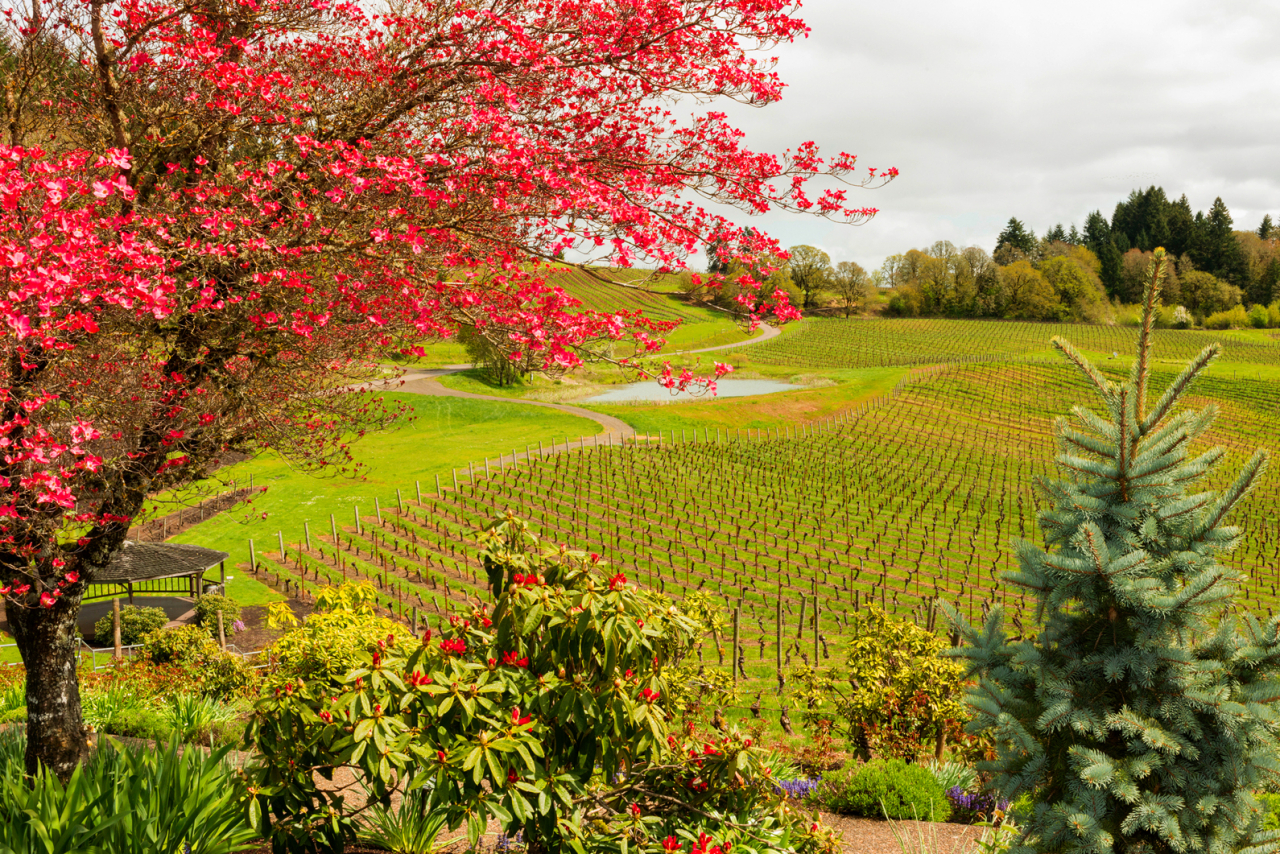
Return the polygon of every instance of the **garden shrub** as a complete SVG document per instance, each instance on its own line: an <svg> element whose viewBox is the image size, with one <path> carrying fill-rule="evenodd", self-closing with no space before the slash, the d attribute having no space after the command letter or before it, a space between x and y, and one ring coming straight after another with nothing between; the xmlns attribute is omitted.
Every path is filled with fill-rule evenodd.
<svg viewBox="0 0 1280 854"><path fill-rule="evenodd" d="M130 646L141 643L145 635L161 628L168 622L168 618L162 608L127 605L120 608L121 645ZM114 644L114 614L109 612L94 623L95 641L101 646Z"/></svg>
<svg viewBox="0 0 1280 854"><path fill-rule="evenodd" d="M196 624L205 628L212 637L216 637L218 624L217 615L220 610L223 614L224 630L229 637L233 631L233 624L240 618L241 610L240 605L233 600L221 595L211 594L200 597L195 606L195 616Z"/></svg>
<svg viewBox="0 0 1280 854"><path fill-rule="evenodd" d="M102 727L102 731L119 736L151 740L159 743L169 740L173 734L172 726L160 709L145 707L136 707L118 711L108 718Z"/></svg>
<svg viewBox="0 0 1280 854"><path fill-rule="evenodd" d="M1267 328L1269 321L1268 309L1264 306L1255 304L1250 309L1247 316L1251 326L1255 328Z"/></svg>
<svg viewBox="0 0 1280 854"><path fill-rule="evenodd" d="M751 738L734 731L704 734L691 727L671 728L666 666L692 644L696 624L659 594L630 585L623 575L602 573L597 557L561 549L542 552L523 522L508 516L480 533L481 555L495 599L493 609L454 614L443 631L412 638L399 626L370 651L355 647L356 667L334 681L293 679L268 683L245 735L265 760L251 771L252 815L278 851L338 850L360 828L342 793L320 788L313 775L290 769L347 767L374 804L387 805L394 785L426 792L428 813L443 816L450 831L464 824L473 846L492 820L508 837L519 831L530 850L559 854L588 851L655 851L688 845L740 852L788 851L803 854L835 853L835 836L786 806Z"/></svg>
<svg viewBox="0 0 1280 854"><path fill-rule="evenodd" d="M832 720L835 730L846 737L852 749L863 757L896 757L915 759L925 752L936 754L947 740L963 740L963 665L945 655L946 641L906 619L893 617L878 608L870 607L859 612L851 622L845 665L825 668L803 667L796 671L802 688L801 701L807 706L801 717L808 726L816 727L824 720Z"/></svg>
<svg viewBox="0 0 1280 854"><path fill-rule="evenodd" d="M361 660L366 658L389 636L404 636L406 630L404 625L376 614L377 592L369 582L344 584L339 587L326 588L317 595L315 610L300 623L286 604L278 602L269 608L269 627L291 629L268 649L277 666L269 680L272 685L297 680L318 680L336 687L341 684L341 678Z"/></svg>
<svg viewBox="0 0 1280 854"><path fill-rule="evenodd" d="M1262 825L1262 830L1280 830L1280 794L1260 792L1255 794L1264 815Z"/></svg>
<svg viewBox="0 0 1280 854"><path fill-rule="evenodd" d="M1213 313L1204 320L1205 329L1218 330L1246 328L1251 325L1249 317L1244 307L1239 304L1229 309Z"/></svg>
<svg viewBox="0 0 1280 854"><path fill-rule="evenodd" d="M219 698L242 696L257 684L259 677L241 656L222 650L205 629L198 626L182 626L153 632L144 637L142 654L154 664L171 664L179 668L194 687L204 694Z"/></svg>
<svg viewBox="0 0 1280 854"><path fill-rule="evenodd" d="M859 766L850 765L825 777L812 798L831 812L872 818L915 819L940 822L948 819L952 808L945 793L931 772L922 766L909 764L900 759L877 759Z"/></svg>

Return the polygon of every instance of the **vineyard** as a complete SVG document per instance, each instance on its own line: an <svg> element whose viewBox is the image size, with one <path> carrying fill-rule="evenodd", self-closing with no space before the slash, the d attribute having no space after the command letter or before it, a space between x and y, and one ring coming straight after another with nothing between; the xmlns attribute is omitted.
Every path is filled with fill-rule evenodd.
<svg viewBox="0 0 1280 854"><path fill-rule="evenodd" d="M676 320L694 322L706 319L706 311L684 305L665 293L657 293L601 282L579 269L565 269L550 277L548 281L563 288L569 294L582 302L584 308L602 312L623 311L638 311L655 320L672 321ZM628 283L638 279L650 271L622 270L610 270L605 275Z"/></svg>
<svg viewBox="0 0 1280 854"><path fill-rule="evenodd" d="M793 333L728 358L747 357L752 363L798 367L857 368L875 366L914 365L970 360L985 361L1003 360L1046 351L1052 336L1068 337L1081 350L1103 353L1131 354L1136 346L1137 330L1129 327L970 320L907 319L809 319ZM1161 330L1159 358L1187 361L1209 344L1217 341L1224 345L1225 357L1233 361L1280 366L1280 345L1258 337L1256 333Z"/></svg>
<svg viewBox="0 0 1280 854"><path fill-rule="evenodd" d="M851 612L870 602L930 624L935 598L943 598L977 621L995 601L1009 605L1019 632L1028 616L1022 600L997 580L1012 565L1010 539L1023 536L1039 542L1033 479L1053 473L1052 419L1090 398L1072 370L1056 361L1025 359L1020 363L959 363L914 371L896 391L829 421L775 430L660 434L545 456L533 451L462 469L460 479L437 490L409 484L384 506L374 503L326 532L294 532L256 553L257 569L292 590L353 577L376 581L386 607L408 621L482 592L482 575L468 544L476 527L507 510L525 517L545 539L595 551L630 577L676 598L699 589L723 598L727 613L739 608L742 662L756 692L769 687L795 654L807 659L836 648ZM1258 445L1273 444L1280 417L1280 389L1270 382L1217 377L1199 385L1193 404L1218 403L1220 418L1207 441L1229 448L1217 486ZM1280 482L1273 476L1238 510L1234 521L1249 533L1229 564L1248 576L1237 604L1264 613L1280 607ZM722 657L728 637L710 642L722 654L708 665L733 666ZM1172 378L1169 368L1152 377L1157 386Z"/></svg>

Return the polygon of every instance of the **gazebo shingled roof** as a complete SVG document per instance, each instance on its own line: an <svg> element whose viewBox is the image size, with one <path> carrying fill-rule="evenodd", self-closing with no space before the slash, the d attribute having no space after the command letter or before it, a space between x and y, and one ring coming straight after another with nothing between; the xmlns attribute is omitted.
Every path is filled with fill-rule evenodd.
<svg viewBox="0 0 1280 854"><path fill-rule="evenodd" d="M107 566L94 574L93 584L128 584L149 580L185 576L203 572L229 557L229 553L194 545L177 543L135 542L126 540L120 551L114 556Z"/></svg>

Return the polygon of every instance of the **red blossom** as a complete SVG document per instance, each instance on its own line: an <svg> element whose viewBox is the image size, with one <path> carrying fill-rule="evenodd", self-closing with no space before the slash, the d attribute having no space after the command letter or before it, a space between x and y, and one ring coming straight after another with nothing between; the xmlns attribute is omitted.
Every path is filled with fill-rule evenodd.
<svg viewBox="0 0 1280 854"><path fill-rule="evenodd" d="M445 639L440 642L440 649L447 654L456 654L460 655L465 653L466 649L466 644L464 639Z"/></svg>

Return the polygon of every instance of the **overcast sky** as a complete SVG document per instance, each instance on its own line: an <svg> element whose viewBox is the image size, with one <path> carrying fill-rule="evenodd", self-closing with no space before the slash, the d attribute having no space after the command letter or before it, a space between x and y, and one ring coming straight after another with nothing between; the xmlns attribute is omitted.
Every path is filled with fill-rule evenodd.
<svg viewBox="0 0 1280 854"><path fill-rule="evenodd" d="M1174 199L1185 192L1194 210L1205 210L1221 195L1239 228L1255 229L1264 213L1280 214L1280 2L1097 0L1056 3L992 0L959 3L942 0L806 0L800 14L813 30L808 39L770 51L781 59L777 70L788 85L782 101L762 109L729 108L753 148L778 153L804 140L858 155L860 166L897 167L902 176L883 189L851 191L853 201L881 209L876 219L860 227L837 226L811 218L775 214L755 220L786 246L804 243L820 246L836 260L854 260L873 270L887 256L944 239L992 250L998 232L1013 215L1041 234L1055 223L1082 225L1087 212L1101 208L1106 216L1134 188L1158 184Z"/></svg>

